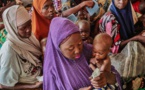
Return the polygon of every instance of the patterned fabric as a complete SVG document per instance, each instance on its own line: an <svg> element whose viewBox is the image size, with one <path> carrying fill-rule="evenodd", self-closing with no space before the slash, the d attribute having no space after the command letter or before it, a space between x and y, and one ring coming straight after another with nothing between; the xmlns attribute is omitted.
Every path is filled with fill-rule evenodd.
<svg viewBox="0 0 145 90"><path fill-rule="evenodd" d="M140 43L138 42L133 41L129 42L126 46L120 53L116 54L110 56L111 62L112 64L119 73L123 78L124 81L127 82L129 81L127 80L131 80L130 79L139 75L145 75L145 50L144 46Z"/></svg>
<svg viewBox="0 0 145 90"><path fill-rule="evenodd" d="M113 14L110 12L106 12L108 13L105 13L103 17L100 19L99 23L99 27L101 32L105 32L110 35L113 39L112 53L118 53L119 49L119 44L120 46L121 40L119 31L120 29L120 25Z"/></svg>
<svg viewBox="0 0 145 90"><path fill-rule="evenodd" d="M0 32L0 48L1 48L3 44L6 40L7 31L4 29L3 28Z"/></svg>
<svg viewBox="0 0 145 90"><path fill-rule="evenodd" d="M126 6L122 9L119 9L115 6L114 1L115 0L112 0L112 4L109 10L111 11L114 16L115 16L121 27L120 28L120 33L119 31L121 39L122 40L126 40L134 36L135 35L135 31L134 27L133 18L132 10L131 7L132 9L130 1L128 1Z"/></svg>

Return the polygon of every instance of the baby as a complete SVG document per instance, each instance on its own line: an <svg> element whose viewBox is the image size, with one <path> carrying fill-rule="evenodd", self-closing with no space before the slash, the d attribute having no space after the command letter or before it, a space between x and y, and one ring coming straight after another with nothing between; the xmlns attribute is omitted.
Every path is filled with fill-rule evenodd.
<svg viewBox="0 0 145 90"><path fill-rule="evenodd" d="M111 63L110 59L108 55L109 53L113 42L112 39L108 34L104 33L99 33L101 34L98 34L95 38L93 42L93 59L90 60L90 64L91 62L90 66L91 67L93 71L94 71L92 74L92 78L94 78L100 75L101 72L111 72ZM91 66L93 65L96 65L97 68L96 69L92 67Z"/></svg>
<svg viewBox="0 0 145 90"><path fill-rule="evenodd" d="M77 23L78 27L79 25L79 30L83 41L87 43L92 44L93 40L90 36L90 23L88 21L84 20L79 20Z"/></svg>

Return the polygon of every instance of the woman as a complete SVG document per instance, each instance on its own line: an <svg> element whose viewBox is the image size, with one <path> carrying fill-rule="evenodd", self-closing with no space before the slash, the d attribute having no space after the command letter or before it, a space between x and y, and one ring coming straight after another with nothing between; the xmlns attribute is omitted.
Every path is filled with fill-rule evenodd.
<svg viewBox="0 0 145 90"><path fill-rule="evenodd" d="M46 38L48 34L49 30L50 23L52 18L56 17L56 16L53 3L52 0L34 0L33 3L34 11L33 9L32 16L32 30L37 39L40 41L44 38ZM62 16L66 17L72 14L72 13L76 13L78 11L82 8L86 6L90 6L89 7L93 6L93 1L86 1L82 3L73 8L70 9L63 12L62 11Z"/></svg>
<svg viewBox="0 0 145 90"><path fill-rule="evenodd" d="M8 33L6 42L3 45L0 52L0 88L13 89L20 89L31 88L35 88L39 87L42 83L43 82L37 82L39 81L35 78L41 74L41 63L40 59L39 59L42 54L40 47L40 45L38 41L31 32L31 20L29 15L25 8L21 6L17 5L15 5L5 10L3 14L3 18L5 26L6 29Z"/></svg>
<svg viewBox="0 0 145 90"><path fill-rule="evenodd" d="M114 39L114 44L112 49L112 53L118 53L120 48L120 51L128 42L133 41L138 41L142 43L145 43L144 37L139 34L140 35L136 35L136 32L138 31L135 31L134 26L134 20L135 16L133 15L133 11L131 6L129 0L124 1L122 0L121 1L113 0L112 3L111 8L110 6L110 11L105 14L100 20L99 23L99 27L101 31L101 32L105 32L109 34L111 37L112 35L113 41Z"/></svg>
<svg viewBox="0 0 145 90"><path fill-rule="evenodd" d="M110 9L110 11L105 14L100 20L99 23L101 25L99 25L101 32L105 32L109 34L112 38L114 42L113 48L112 49L112 53L119 53L111 56L112 63L123 78L124 78L126 84L130 78L135 77L139 75L144 75L145 73L144 67L143 67L145 63L144 57L145 53L144 49L145 49L142 45L143 44L145 44L145 37L140 34L137 34L137 32L134 28L134 16L132 8L129 0L113 0ZM135 42L136 41L138 42ZM141 70L138 70L139 69Z"/></svg>
<svg viewBox="0 0 145 90"><path fill-rule="evenodd" d="M90 90L91 88L91 83L95 88L99 88L104 86L107 83L111 83L105 81L113 81L114 84L117 80L120 86L119 78L117 72L112 67L112 71L115 72L117 79L115 79L115 75L112 73L106 73L111 77L105 77L103 72L99 77L97 77L93 80L92 78L90 83L89 77L91 76L92 70L90 70L88 63L92 53L92 48L90 45L86 44L83 43L81 37L79 33L79 28L72 22L64 18L62 18L58 17L53 19L51 24L50 27L50 31L48 36L48 40L47 42L45 55L44 60L44 67L43 72L44 70L44 76L43 81L44 79L43 89L46 90L79 90L77 89L84 90ZM56 26L57 24L57 28Z"/></svg>

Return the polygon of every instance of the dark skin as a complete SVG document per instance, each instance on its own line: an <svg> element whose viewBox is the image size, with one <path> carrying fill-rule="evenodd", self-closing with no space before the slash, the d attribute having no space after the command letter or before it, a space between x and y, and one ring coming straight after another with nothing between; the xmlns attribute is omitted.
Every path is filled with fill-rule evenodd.
<svg viewBox="0 0 145 90"><path fill-rule="evenodd" d="M77 25L79 25L79 29L82 39L83 40L87 40L89 38L90 32L90 26L88 24L81 22L83 23L79 22L81 23Z"/></svg>
<svg viewBox="0 0 145 90"><path fill-rule="evenodd" d="M82 42L81 37L79 33L75 33L73 34L60 44L60 49L63 55L67 58L74 60L78 58L79 58L80 55L82 51L83 45L82 47ZM100 88L106 85L107 82L111 84L115 84L116 81L115 76L115 75L109 72L103 72L103 73L98 76L99 77L93 78L95 79L90 78L91 84L94 86L92 87L99 88ZM87 86L87 87L80 88L79 90L91 90L91 86ZM94 66L96 69L95 65L96 64L94 64L93 68Z"/></svg>
<svg viewBox="0 0 145 90"><path fill-rule="evenodd" d="M67 58L72 59L70 60L75 60L80 57L82 51L83 45L80 34L78 33L74 33L76 34L73 34L69 37L68 38L65 42L60 45L60 49L63 55Z"/></svg>
<svg viewBox="0 0 145 90"><path fill-rule="evenodd" d="M45 17L50 20L54 17L55 13L54 15L55 10L54 9L53 2L50 0L49 0L45 2L41 11L41 14ZM63 11L62 14L63 17L66 17L72 14L72 13L76 13L80 10L86 6L91 7L94 5L93 1L85 1L76 6L67 10Z"/></svg>
<svg viewBox="0 0 145 90"><path fill-rule="evenodd" d="M122 41L120 45L120 50L122 50L128 42L133 41L137 41L142 43L145 44L145 37L140 34L137 35L129 39ZM122 9L127 5L128 1L129 0L121 0L117 1L119 0L114 0L114 3L117 8L121 10ZM144 32L144 31L143 30L143 32Z"/></svg>
<svg viewBox="0 0 145 90"><path fill-rule="evenodd" d="M1 9L0 12L0 17L2 20L2 14L4 10L11 6L16 4L16 2L14 1L7 1L7 4L5 6L3 2L2 4L3 7L0 8Z"/></svg>
<svg viewBox="0 0 145 90"><path fill-rule="evenodd" d="M21 38L29 38L31 35L31 31L32 29L31 24L31 20L28 21L22 25L18 26L18 33Z"/></svg>
<svg viewBox="0 0 145 90"><path fill-rule="evenodd" d="M54 17L55 12L53 4L54 3L50 0L48 1L46 1L43 6L41 13L44 17L50 20Z"/></svg>
<svg viewBox="0 0 145 90"><path fill-rule="evenodd" d="M37 82L33 84L22 84L18 83L14 86L7 86L0 84L0 89L10 89L15 90L26 89L30 88L28 89L32 89L40 87L42 84L42 82ZM30 20L25 23L19 26L18 27L18 35L22 38L29 38L31 35L31 29L32 31L31 26L31 20Z"/></svg>

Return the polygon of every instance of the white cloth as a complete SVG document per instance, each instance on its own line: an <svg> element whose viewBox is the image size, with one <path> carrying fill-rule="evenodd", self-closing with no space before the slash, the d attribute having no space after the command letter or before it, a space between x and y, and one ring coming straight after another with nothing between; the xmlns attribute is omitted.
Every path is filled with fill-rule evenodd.
<svg viewBox="0 0 145 90"><path fill-rule="evenodd" d="M28 38L26 39L19 37L17 28L16 23L16 17L17 11L20 6L19 5L15 5L5 10L3 14L3 18L6 30L7 30L8 34L6 42L3 45L0 51L0 83L3 85L10 86L14 86L17 82L26 83L33 83L37 81L36 77L40 74L41 70L40 70L42 66L41 67L41 62L39 59L39 58L42 54L40 45L39 41L35 38L33 34ZM35 71L35 73L31 73L34 71ZM24 18L28 16L23 17ZM37 69L37 70L35 69L36 67ZM20 9L23 10L25 9Z"/></svg>

